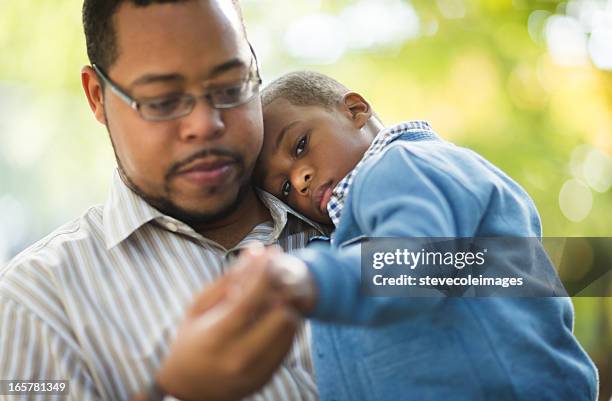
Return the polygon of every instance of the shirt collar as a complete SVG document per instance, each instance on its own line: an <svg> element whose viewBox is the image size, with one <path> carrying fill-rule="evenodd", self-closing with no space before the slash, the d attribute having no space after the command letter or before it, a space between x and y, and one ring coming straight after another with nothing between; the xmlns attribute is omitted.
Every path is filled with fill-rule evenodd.
<svg viewBox="0 0 612 401"><path fill-rule="evenodd" d="M269 209L274 222L273 238L278 238L287 224L288 216L291 215L305 222L309 225L317 230L320 234L325 235L328 231L322 225L315 222L303 215L293 209L268 192L258 189L258 193L262 201Z"/></svg>
<svg viewBox="0 0 612 401"><path fill-rule="evenodd" d="M362 158L357 164L334 188L327 206L328 213L335 227L339 224L341 213L352 183L355 176L363 164L372 157L382 152L388 145L399 137L403 137L409 141L435 140L439 138L427 121L409 121L383 129L376 136Z"/></svg>
<svg viewBox="0 0 612 401"><path fill-rule="evenodd" d="M127 186L120 177L118 170L114 170L110 193L103 212L103 223L105 238L107 249L111 249L127 238L141 227L151 221L164 216L162 213L150 205Z"/></svg>
<svg viewBox="0 0 612 401"><path fill-rule="evenodd" d="M153 221L157 221L164 227L171 231L183 231L187 234L198 235L193 229L182 222L164 214L149 204L126 185L120 176L118 170L114 170L110 193L103 211L103 226L106 245L107 249L111 249L125 240L135 232L145 225ZM320 225L301 215L267 192L258 190L258 194L261 200L270 211L274 224L274 228L271 237L276 240L282 233L287 224L289 214L302 220L320 232L325 234L325 229Z"/></svg>

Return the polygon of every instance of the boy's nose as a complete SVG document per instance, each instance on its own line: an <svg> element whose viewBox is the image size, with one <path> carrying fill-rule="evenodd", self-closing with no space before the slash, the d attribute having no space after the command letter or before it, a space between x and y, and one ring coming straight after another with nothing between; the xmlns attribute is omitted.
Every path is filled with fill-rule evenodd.
<svg viewBox="0 0 612 401"><path fill-rule="evenodd" d="M314 173L312 169L306 166L302 166L294 170L291 179L291 183L295 190L301 195L307 195L311 184Z"/></svg>

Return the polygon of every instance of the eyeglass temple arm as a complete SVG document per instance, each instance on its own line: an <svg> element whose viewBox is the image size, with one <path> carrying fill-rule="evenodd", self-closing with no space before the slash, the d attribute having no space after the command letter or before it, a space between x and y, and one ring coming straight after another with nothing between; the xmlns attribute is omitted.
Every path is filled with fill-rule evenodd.
<svg viewBox="0 0 612 401"><path fill-rule="evenodd" d="M258 80L261 85L262 82L262 78L261 80L259 65L257 56L255 51L251 43L247 40L250 50L254 58L257 75Z"/></svg>
<svg viewBox="0 0 612 401"><path fill-rule="evenodd" d="M101 77L104 82L108 84L113 92L114 92L124 101L132 108L136 110L138 109L138 102L118 87L111 81L109 77L106 76L96 64L91 64L96 73Z"/></svg>

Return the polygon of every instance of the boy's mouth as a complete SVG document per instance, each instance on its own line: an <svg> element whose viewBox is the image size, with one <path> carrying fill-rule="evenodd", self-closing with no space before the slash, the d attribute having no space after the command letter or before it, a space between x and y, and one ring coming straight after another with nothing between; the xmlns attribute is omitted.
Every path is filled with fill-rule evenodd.
<svg viewBox="0 0 612 401"><path fill-rule="evenodd" d="M332 182L334 181L330 180L318 187L313 194L313 206L320 211L323 215L327 215L327 205L331 197L333 188Z"/></svg>

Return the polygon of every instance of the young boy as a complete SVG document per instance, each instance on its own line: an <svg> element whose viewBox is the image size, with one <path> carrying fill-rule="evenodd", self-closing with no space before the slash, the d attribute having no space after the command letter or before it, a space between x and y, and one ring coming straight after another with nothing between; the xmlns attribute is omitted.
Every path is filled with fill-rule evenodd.
<svg viewBox="0 0 612 401"><path fill-rule="evenodd" d="M366 99L329 77L313 72L295 72L274 81L262 93L265 132L263 148L254 174L257 184L311 219L335 226L330 248L314 247L280 259L279 265L303 272L291 285L302 290L301 309L313 319L313 354L321 400L417 400L421 401L538 400L596 401L598 372L573 335L573 311L569 298L439 298L366 297L360 294L360 240L366 237L541 237L540 219L532 201L519 185L476 153L441 140L426 122L408 122L384 129Z"/></svg>

